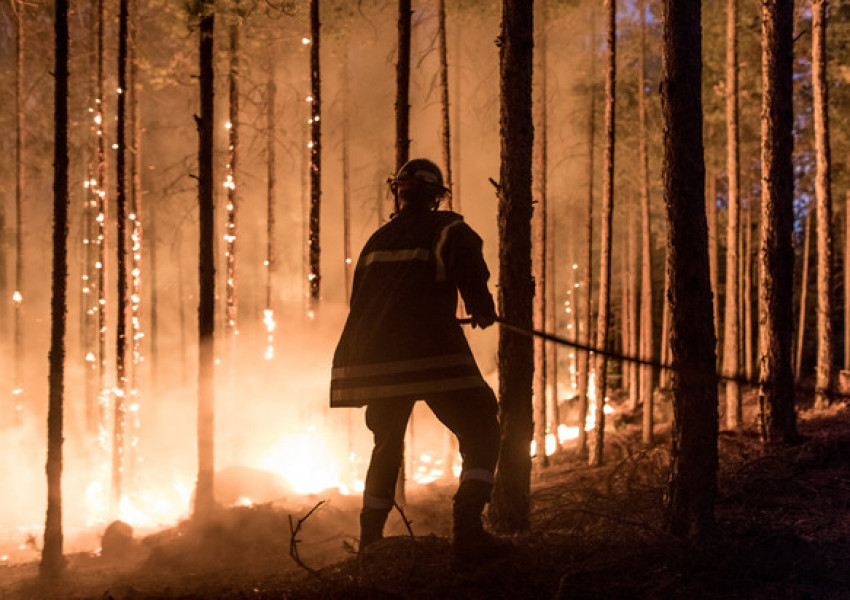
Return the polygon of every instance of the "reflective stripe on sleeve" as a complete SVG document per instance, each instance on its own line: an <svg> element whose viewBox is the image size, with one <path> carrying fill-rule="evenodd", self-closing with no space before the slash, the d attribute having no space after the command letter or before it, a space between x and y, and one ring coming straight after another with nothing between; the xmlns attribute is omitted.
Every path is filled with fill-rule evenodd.
<svg viewBox="0 0 850 600"><path fill-rule="evenodd" d="M457 366L475 366L475 361L473 357L467 354L453 354L400 361L355 366L335 367L332 371L332 378L336 380L341 379L378 376L408 372L412 372Z"/></svg>
<svg viewBox="0 0 850 600"><path fill-rule="evenodd" d="M430 251L425 248L414 248L410 249L388 250L380 250L371 252L363 256L359 262L358 267L360 268L368 266L374 263L379 263L417 261L427 261L430 257Z"/></svg>

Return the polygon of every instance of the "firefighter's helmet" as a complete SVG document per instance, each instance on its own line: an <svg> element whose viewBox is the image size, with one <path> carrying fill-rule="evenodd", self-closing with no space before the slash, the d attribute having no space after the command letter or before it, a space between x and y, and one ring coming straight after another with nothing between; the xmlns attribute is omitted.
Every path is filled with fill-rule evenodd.
<svg viewBox="0 0 850 600"><path fill-rule="evenodd" d="M417 158L408 161L401 167L395 177L390 180L391 187L394 192L397 190L399 182L403 180L416 182L417 186L432 192L437 196L441 196L446 194L448 190L445 186L443 176L439 167L429 159Z"/></svg>

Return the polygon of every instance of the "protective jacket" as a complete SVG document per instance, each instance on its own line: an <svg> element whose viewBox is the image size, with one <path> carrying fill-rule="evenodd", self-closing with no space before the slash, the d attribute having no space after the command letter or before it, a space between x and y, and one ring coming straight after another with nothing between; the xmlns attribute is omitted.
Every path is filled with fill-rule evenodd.
<svg viewBox="0 0 850 600"><path fill-rule="evenodd" d="M458 289L470 314L494 314L493 299L487 287L489 273L481 252L482 240L457 213L408 208L374 233L363 248L355 272L349 314L333 359L330 405L334 407L362 406L373 400L400 399L418 399L440 393L487 386L480 373L463 332L456 318Z"/></svg>

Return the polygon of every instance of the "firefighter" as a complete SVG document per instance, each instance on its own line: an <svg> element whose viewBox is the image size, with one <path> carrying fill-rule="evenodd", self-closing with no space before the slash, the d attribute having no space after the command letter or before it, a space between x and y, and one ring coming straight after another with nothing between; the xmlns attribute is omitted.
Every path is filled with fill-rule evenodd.
<svg viewBox="0 0 850 600"><path fill-rule="evenodd" d="M366 407L365 420L375 439L366 479L361 516L360 550L381 538L393 501L397 478L403 458L404 432L415 402L423 399L439 420L457 436L463 461L459 487L453 499L453 559L461 561L481 559L506 546L483 529L481 516L491 494L499 447L498 405L494 393L482 377L456 317L458 290L474 327L488 328L496 319L495 305L487 286L489 272L482 255L482 240L457 213L436 210L447 192L440 169L432 162L421 158L408 161L389 182L396 201L396 214L366 242L356 265L348 317L334 356L331 386L331 407Z"/></svg>

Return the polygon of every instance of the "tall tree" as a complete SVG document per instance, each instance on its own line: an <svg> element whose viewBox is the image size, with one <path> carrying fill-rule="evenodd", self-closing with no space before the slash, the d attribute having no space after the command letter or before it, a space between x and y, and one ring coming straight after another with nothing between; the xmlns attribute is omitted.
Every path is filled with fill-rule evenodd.
<svg viewBox="0 0 850 600"><path fill-rule="evenodd" d="M320 21L319 0L310 0L309 8L311 33L310 62L311 84L311 115L310 120L311 128L309 172L310 190L308 244L309 262L309 271L308 278L310 315L314 315L320 299L321 283L320 260L321 168L321 84L320 57Z"/></svg>
<svg viewBox="0 0 850 600"><path fill-rule="evenodd" d="M276 112L275 108L276 98L276 88L273 61L269 60L269 72L266 87L266 149L267 171L266 260L266 279L264 320L267 330L267 347L265 357L270 360L274 354L274 308L273 279L277 268L275 238L276 214L276 157L275 132Z"/></svg>
<svg viewBox="0 0 850 600"><path fill-rule="evenodd" d="M706 200L706 207L709 241L709 257L714 313L714 319L715 331L718 332L718 339L721 319L720 316L718 254L717 185L717 175L712 175L708 177L708 194ZM719 360L722 354L719 345L719 338L717 351Z"/></svg>
<svg viewBox="0 0 850 600"><path fill-rule="evenodd" d="M22 418L24 383L23 321L23 211L25 196L25 183L24 170L25 148L24 76L24 45L25 41L24 6L23 0L18 0L15 7L16 19L16 74L15 78L16 114L16 183L15 206L15 291L13 296L14 306L14 389L16 421Z"/></svg>
<svg viewBox="0 0 850 600"><path fill-rule="evenodd" d="M640 358L648 362L653 356L652 297L652 272L649 176L647 142L646 93L647 86L646 77L646 21L647 1L643 0L640 6L640 37L638 99L639 123L640 197L641 253L640 320ZM642 441L647 445L653 443L654 411L652 389L653 371L651 365L645 363L640 369L640 390L639 395L643 402Z"/></svg>
<svg viewBox="0 0 850 600"><path fill-rule="evenodd" d="M604 351L608 346L610 313L611 261L614 185L615 113L616 83L616 0L605 0L607 11L607 47L605 129L605 140L601 226L600 268L596 347ZM596 355L595 388L596 405L594 442L591 446L589 458L590 465L602 465L604 450L605 406L607 366L607 358L604 352Z"/></svg>
<svg viewBox="0 0 850 600"><path fill-rule="evenodd" d="M833 353L834 337L832 324L834 308L832 297L833 276L833 244L832 229L831 158L828 106L827 52L826 54L828 0L814 0L812 4L812 72L815 139L817 170L815 188L817 207L817 299L817 343L816 406L826 406L834 399L836 373Z"/></svg>
<svg viewBox="0 0 850 600"><path fill-rule="evenodd" d="M117 115L116 192L116 211L117 233L116 239L117 279L116 368L115 398L113 416L113 433L111 487L112 513L114 517L118 515L123 494L122 485L125 458L126 394L127 389L126 330L128 301L126 241L127 202L126 170L127 76L128 0L119 0L118 78Z"/></svg>
<svg viewBox="0 0 850 600"><path fill-rule="evenodd" d="M209 519L214 507L214 330L215 326L214 205L213 156L214 132L214 79L213 60L215 8L213 0L201 0L199 34L200 116L196 118L199 135L198 157L199 231L199 297L198 320L199 329L198 370L198 472L195 497L194 514L197 520Z"/></svg>
<svg viewBox="0 0 850 600"><path fill-rule="evenodd" d="M801 376L802 356L805 333L807 299L811 238L812 214L804 216L805 224L805 229L803 245L801 250L802 254L801 291L798 318L798 323L796 351L794 365L795 380L799 381Z"/></svg>
<svg viewBox="0 0 850 600"><path fill-rule="evenodd" d="M726 72L726 121L727 139L728 211L726 249L726 285L724 319L723 373L727 378L725 382L726 414L726 428L736 429L742 426L742 394L736 377L740 369L740 304L738 300L739 292L739 231L740 213L739 183L740 175L739 142L738 77L738 0L727 0Z"/></svg>
<svg viewBox="0 0 850 600"><path fill-rule="evenodd" d="M501 30L497 43L500 50L500 108L501 162L499 187L499 313L512 324L527 329L531 329L534 286L531 274L532 162L533 130L531 108L531 85L533 42L533 3L526 0L503 0ZM529 338L501 327L499 334L498 351L501 421L501 441L496 483L489 513L491 523L500 531L511 532L527 529L529 525L530 479L531 464L529 450L533 432L532 407L533 345Z"/></svg>
<svg viewBox="0 0 850 600"><path fill-rule="evenodd" d="M744 269L744 323L743 327L744 341L744 374L748 381L753 381L754 358L753 337L754 326L753 321L754 312L753 307L752 285L753 255L753 227L752 223L753 205L753 200L751 196L747 206L745 227L746 233L745 239L746 243Z"/></svg>
<svg viewBox="0 0 850 600"><path fill-rule="evenodd" d="M96 147L97 165L95 187L97 198L97 236L98 254L96 263L97 275L97 330L98 334L97 355L99 392L98 403L98 425L101 435L108 436L107 423L108 419L109 389L107 378L107 344L108 322L107 318L108 228L109 219L108 180L109 169L106 145L107 141L107 120L105 114L105 81L106 59L105 48L106 26L106 15L105 0L97 0L97 45L96 49L97 63L95 110L95 118L97 141Z"/></svg>
<svg viewBox="0 0 850 600"><path fill-rule="evenodd" d="M547 308L547 254L548 206L546 173L547 151L546 122L547 118L546 27L545 0L539 0L540 12L537 20L538 58L536 68L539 78L537 110L535 129L536 133L533 151L534 209L532 226L533 274L535 286L533 309L533 317L534 327L539 330L545 329ZM546 436L548 431L547 406L547 357L545 341L537 336L534 340L534 414L536 454L542 466L546 467L550 464L545 449Z"/></svg>
<svg viewBox="0 0 850 600"><path fill-rule="evenodd" d="M454 209L451 192L453 188L450 117L449 92L449 73L447 55L446 11L445 0L438 0L438 32L440 65L439 72L442 115L442 147L444 170L446 185L450 191L448 202L449 211Z"/></svg>
<svg viewBox="0 0 850 600"><path fill-rule="evenodd" d="M717 445L718 422L715 339L707 246L707 229L704 194L703 118L702 113L701 4L690 0L663 0L663 58L661 96L664 124L664 158L663 166L664 194L668 223L668 266L670 275L671 341L673 367L676 373L673 379L674 411L672 469L668 498L668 522L670 530L678 536L693 532L704 536L714 528L714 503L716 495Z"/></svg>
<svg viewBox="0 0 850 600"><path fill-rule="evenodd" d="M792 161L793 139L792 71L793 67L793 0L764 0L762 7L762 83L761 154L762 170L761 263L759 293L760 323L760 388L759 393L762 431L766 441L790 443L797 438L793 383L791 342L793 323L792 291L793 275L793 252L792 239L794 182Z"/></svg>
<svg viewBox="0 0 850 600"><path fill-rule="evenodd" d="M342 175L343 209L343 228L344 280L346 301L350 299L351 289L353 278L353 266L351 242L351 191L350 168L349 133L350 90L350 80L348 51L346 47L342 61L343 101L342 130Z"/></svg>
<svg viewBox="0 0 850 600"><path fill-rule="evenodd" d="M396 173L409 159L409 117L410 107L409 96L410 74L411 34L411 21L412 15L411 0L399 0L398 9L398 55L396 69L396 102L395 106L396 126L396 139L395 143L396 155ZM395 207L396 212L399 207Z"/></svg>
<svg viewBox="0 0 850 600"><path fill-rule="evenodd" d="M236 336L238 329L237 262L237 234L239 207L239 147L240 113L239 99L240 93L240 55L241 17L238 1L234 3L234 9L229 30L228 108L228 147L225 184L227 191L226 217L224 238L226 243L225 248L225 338L229 362L234 358Z"/></svg>
<svg viewBox="0 0 850 600"><path fill-rule="evenodd" d="M845 316L844 335L844 370L850 370L850 318L846 317L850 314L850 189L845 194L845 212L844 217L845 221L844 244L843 278L844 284L844 312Z"/></svg>
<svg viewBox="0 0 850 600"><path fill-rule="evenodd" d="M584 293L582 300L583 335L579 341L585 345L589 345L594 341L592 335L592 276L593 216L594 182L595 118L596 108L595 103L596 89L594 77L596 70L596 31L595 6L591 6L591 22L588 47L590 54L589 87L588 92L589 104L587 148L587 195L585 217L585 234L582 261L585 270ZM577 453L580 458L588 455L586 425L589 401L591 354L586 351L579 351L577 391L579 400L578 413L578 426Z"/></svg>
<svg viewBox="0 0 850 600"><path fill-rule="evenodd" d="M47 430L47 504L44 539L40 570L42 577L55 578L64 570L61 481L63 457L64 369L67 299L68 178L68 79L69 39L68 22L69 6L67 0L56 0L54 26L55 31L54 102L53 237L51 319L51 338L49 356L49 392Z"/></svg>

